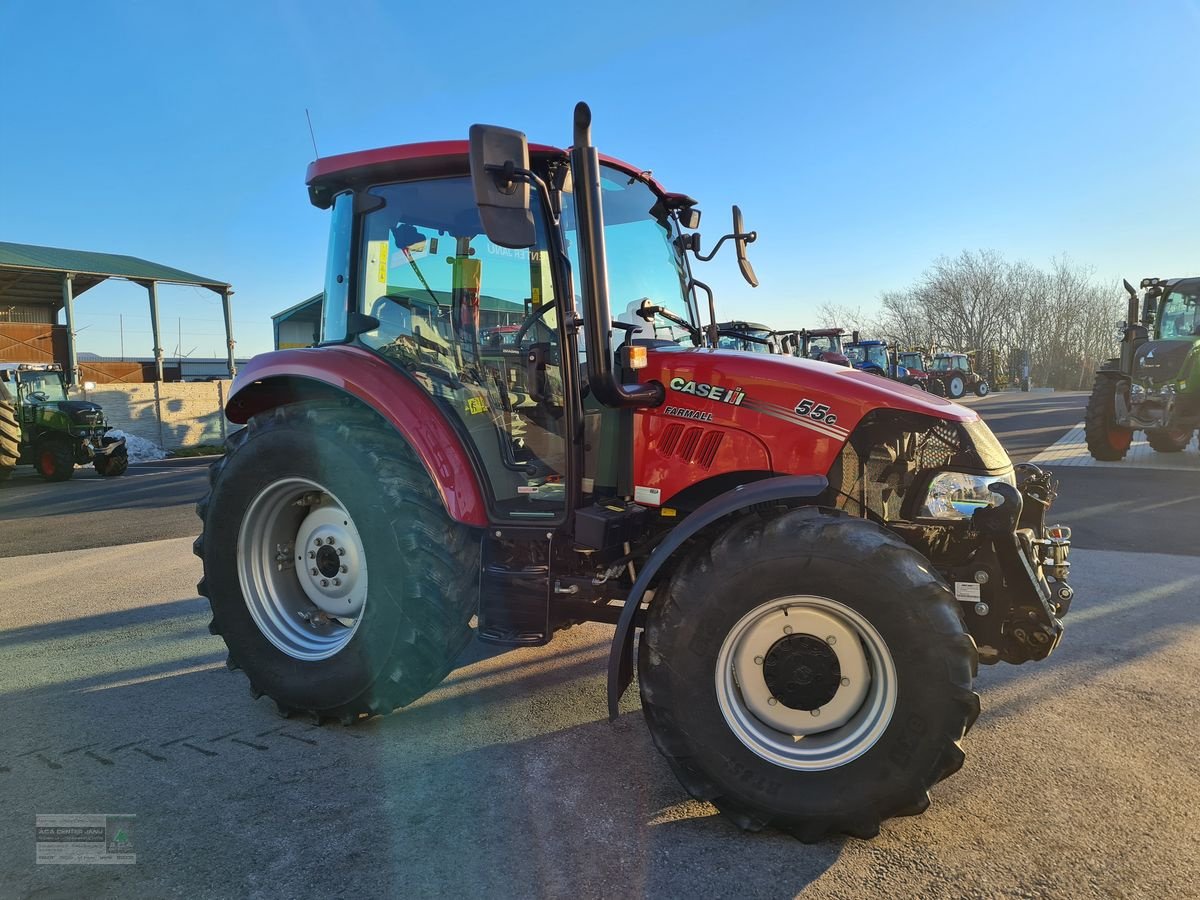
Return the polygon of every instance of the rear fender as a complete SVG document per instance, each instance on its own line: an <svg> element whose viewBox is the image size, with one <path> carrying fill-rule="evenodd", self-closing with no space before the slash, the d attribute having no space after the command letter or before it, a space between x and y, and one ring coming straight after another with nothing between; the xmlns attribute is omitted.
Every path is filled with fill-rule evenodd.
<svg viewBox="0 0 1200 900"><path fill-rule="evenodd" d="M487 525L487 508L479 476L462 440L430 396L385 360L365 350L347 345L286 350L256 356L239 372L226 405L227 418L242 425L253 416L285 404L318 399L342 399L350 397L388 420L414 450L434 483L451 518L463 524L480 527Z"/></svg>
<svg viewBox="0 0 1200 900"><path fill-rule="evenodd" d="M608 705L610 720L617 718L619 700L632 680L634 619L647 589L668 560L672 558L685 542L704 528L736 512L757 504L784 501L815 503L828 489L828 480L822 476L776 476L737 487L709 500L677 524L664 541L655 548L641 570L627 597L616 627L608 664Z"/></svg>

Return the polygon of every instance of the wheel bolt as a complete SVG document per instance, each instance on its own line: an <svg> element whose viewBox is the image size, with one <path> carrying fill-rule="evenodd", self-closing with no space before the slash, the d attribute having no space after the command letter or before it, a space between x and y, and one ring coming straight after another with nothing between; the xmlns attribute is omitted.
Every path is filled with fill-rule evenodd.
<svg viewBox="0 0 1200 900"><path fill-rule="evenodd" d="M344 547L337 547L337 552L339 556L344 556L346 552Z"/></svg>
<svg viewBox="0 0 1200 900"><path fill-rule="evenodd" d="M844 687L849 685L850 681L848 677L843 677L840 681L840 685Z"/></svg>
<svg viewBox="0 0 1200 900"><path fill-rule="evenodd" d="M328 587L330 582L326 579L321 579L321 583L320 581L322 587Z"/></svg>
<svg viewBox="0 0 1200 900"><path fill-rule="evenodd" d="M333 537L329 537L325 539L325 543L328 545L333 545L335 542Z"/></svg>
<svg viewBox="0 0 1200 900"><path fill-rule="evenodd" d="M832 636L827 636L826 640L827 644L831 646L836 644L836 637L831 635Z"/></svg>
<svg viewBox="0 0 1200 900"><path fill-rule="evenodd" d="M789 625L783 625L783 631L785 634L789 634L793 633L793 627Z"/></svg>
<svg viewBox="0 0 1200 900"><path fill-rule="evenodd" d="M776 698L772 697L768 699L768 704L772 706L777 705L778 701Z"/></svg>
<svg viewBox="0 0 1200 900"><path fill-rule="evenodd" d="M754 659L755 664L758 665L762 665L763 663L763 657L761 656L756 656Z"/></svg>
<svg viewBox="0 0 1200 900"><path fill-rule="evenodd" d="M820 709L818 708L810 710L810 714L814 717L819 717L820 713Z"/></svg>
<svg viewBox="0 0 1200 900"><path fill-rule="evenodd" d="M312 576L316 576L319 574L318 569L314 567L310 571Z"/></svg>
<svg viewBox="0 0 1200 900"><path fill-rule="evenodd" d="M311 559L315 559L316 555L315 551L309 551L308 556Z"/></svg>
<svg viewBox="0 0 1200 900"><path fill-rule="evenodd" d="M323 544L322 540L319 537L315 539L315 544L318 548L319 547Z"/></svg>
<svg viewBox="0 0 1200 900"><path fill-rule="evenodd" d="M333 578L333 584L335 587L341 585L341 579L337 578Z"/></svg>
<svg viewBox="0 0 1200 900"><path fill-rule="evenodd" d="M348 567L344 565L340 566L340 570L342 574L346 574L348 571Z"/></svg>

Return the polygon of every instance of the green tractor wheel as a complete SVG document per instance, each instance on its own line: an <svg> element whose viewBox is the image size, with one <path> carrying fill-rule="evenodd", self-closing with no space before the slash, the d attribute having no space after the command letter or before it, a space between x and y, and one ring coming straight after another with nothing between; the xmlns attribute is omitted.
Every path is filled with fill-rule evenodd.
<svg viewBox="0 0 1200 900"><path fill-rule="evenodd" d="M1183 451L1191 441L1193 430L1186 428L1167 428L1146 431L1147 441L1156 452L1163 453L1174 453Z"/></svg>
<svg viewBox="0 0 1200 900"><path fill-rule="evenodd" d="M1132 442L1133 430L1118 424L1115 420L1115 397L1123 382L1117 373L1100 372L1096 376L1085 414L1085 437L1090 454L1096 459L1102 461L1118 461L1124 458Z"/></svg>

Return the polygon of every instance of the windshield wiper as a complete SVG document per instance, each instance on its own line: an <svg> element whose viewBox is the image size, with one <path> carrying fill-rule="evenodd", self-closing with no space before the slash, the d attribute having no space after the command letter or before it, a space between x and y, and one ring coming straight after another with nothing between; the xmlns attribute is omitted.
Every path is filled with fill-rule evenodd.
<svg viewBox="0 0 1200 900"><path fill-rule="evenodd" d="M703 334L700 328L660 305L654 305L645 299L636 314L649 323L656 315L660 315L669 321L680 326L686 330L695 346L700 346L703 340Z"/></svg>

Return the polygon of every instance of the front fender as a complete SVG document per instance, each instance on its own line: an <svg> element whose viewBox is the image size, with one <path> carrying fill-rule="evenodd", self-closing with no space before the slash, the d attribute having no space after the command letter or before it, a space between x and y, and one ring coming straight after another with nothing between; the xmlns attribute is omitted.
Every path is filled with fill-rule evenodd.
<svg viewBox="0 0 1200 900"><path fill-rule="evenodd" d="M486 503L477 472L461 438L429 395L381 357L349 344L324 347L284 350L255 356L238 374L225 409L229 420L243 425L252 416L284 404L308 400L351 396L390 422L415 451L435 485L450 517L459 522L476 527L487 526Z"/></svg>
<svg viewBox="0 0 1200 900"><path fill-rule="evenodd" d="M663 566L686 541L707 526L735 512L757 504L789 500L812 501L824 494L828 488L828 480L822 476L776 476L737 487L706 502L675 526L665 540L654 549L642 568L626 600L616 627L608 663L608 705L610 720L617 718L619 700L632 681L633 665L633 622L646 590Z"/></svg>

